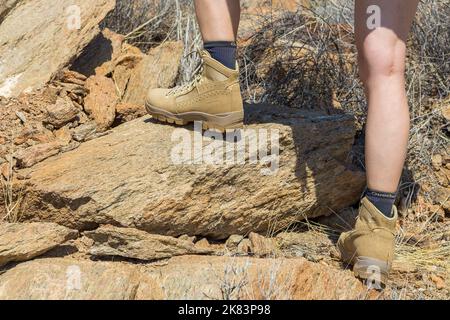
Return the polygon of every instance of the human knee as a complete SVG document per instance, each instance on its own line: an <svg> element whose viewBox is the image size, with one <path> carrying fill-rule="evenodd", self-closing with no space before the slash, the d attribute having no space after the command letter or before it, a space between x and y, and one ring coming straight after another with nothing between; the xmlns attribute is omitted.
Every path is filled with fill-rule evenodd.
<svg viewBox="0 0 450 320"><path fill-rule="evenodd" d="M391 30L380 28L373 31L358 45L359 61L362 80L366 81L373 77L380 77L403 76L405 67L405 54L406 50L405 45Z"/></svg>

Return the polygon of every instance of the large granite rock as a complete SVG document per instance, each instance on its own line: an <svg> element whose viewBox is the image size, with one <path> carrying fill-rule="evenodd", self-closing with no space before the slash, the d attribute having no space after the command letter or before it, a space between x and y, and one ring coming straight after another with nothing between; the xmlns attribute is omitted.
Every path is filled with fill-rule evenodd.
<svg viewBox="0 0 450 320"><path fill-rule="evenodd" d="M144 286L150 298L157 299L162 297L162 291L156 292L152 283L147 283L150 279L142 275L135 267L119 263L82 261L58 258L50 258L46 259L40 259L24 263L6 271L0 275L0 300L119 300L136 300L136 294L140 285Z"/></svg>
<svg viewBox="0 0 450 320"><path fill-rule="evenodd" d="M370 292L348 271L344 271L309 262L304 259L269 259L193 256L173 257L164 264L156 264L145 266L132 265L121 262L82 261L71 259L52 258L40 259L21 264L0 274L0 300L25 299L44 299L69 300L78 299L87 300L100 299L115 300L208 299L293 299L297 300L318 299L365 299L376 298L376 294Z"/></svg>
<svg viewBox="0 0 450 320"><path fill-rule="evenodd" d="M365 299L375 298L376 294L369 292L365 286L348 271L343 271L331 267L309 262L303 258L295 259L271 259L197 256L182 256L171 258L166 265L154 267L145 273L161 288L165 299L197 299L232 300L236 299L253 300L316 300L320 299L329 300ZM149 297L149 290L144 283L140 288L142 296Z"/></svg>
<svg viewBox="0 0 450 320"><path fill-rule="evenodd" d="M269 163L257 158L256 164L250 161L248 151L244 163L225 164L195 163L202 158L198 151L193 153L195 159L190 164L188 158L177 158L181 137L186 141L193 136L193 131L153 122L149 117L140 118L117 127L110 134L82 144L78 149L48 159L22 172L21 176L30 178L24 182L23 220L56 222L63 225L81 230L94 228L101 224L110 224L141 229L151 233L175 236L185 234L206 236L217 239L224 239L233 234L245 235L252 231L264 234L269 230L278 230L307 217L315 217L332 213L357 202L365 184L364 173L350 170L347 163L347 157L352 146L355 132L352 117L345 115L326 115L272 106L247 106L246 111L246 126L239 143L216 141L230 149L249 151L257 145L256 140L249 144L246 135L252 129L260 134L267 132L268 137L279 135L279 161L278 170L271 171L269 167L276 169L276 162ZM207 156L211 150L211 139L203 138L204 149L197 148ZM201 140L201 133L195 133L197 141ZM189 143L185 151L192 151Z"/></svg>

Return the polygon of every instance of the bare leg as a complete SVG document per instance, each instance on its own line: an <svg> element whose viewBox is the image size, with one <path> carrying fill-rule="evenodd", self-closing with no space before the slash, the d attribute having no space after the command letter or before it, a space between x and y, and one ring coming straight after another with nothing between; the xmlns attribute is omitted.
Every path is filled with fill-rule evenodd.
<svg viewBox="0 0 450 320"><path fill-rule="evenodd" d="M366 130L366 153L365 157L368 185L369 189L385 192L396 192L404 163L406 154L410 124L404 77L406 50L406 41L419 0L357 0L355 7L355 25L356 39L359 56L360 75L365 87L369 106ZM372 13L373 5L380 9L381 26L374 29L368 27L367 22Z"/></svg>
<svg viewBox="0 0 450 320"><path fill-rule="evenodd" d="M202 128L216 129L221 130L240 128L243 124L243 105L239 83L239 71L236 62L236 41L240 15L240 5L239 0L195 0L195 6L199 25L203 40L203 48L200 52L202 68L197 68L197 74L192 75L192 81L174 89L150 89L146 101L146 108L149 114L160 121L182 125L196 121L203 122ZM177 98L173 99L167 99L169 94ZM179 104L178 99L182 99L183 103Z"/></svg>
<svg viewBox="0 0 450 320"><path fill-rule="evenodd" d="M198 21L204 42L219 41L236 41L240 17L240 4L239 0L195 0L195 6Z"/></svg>

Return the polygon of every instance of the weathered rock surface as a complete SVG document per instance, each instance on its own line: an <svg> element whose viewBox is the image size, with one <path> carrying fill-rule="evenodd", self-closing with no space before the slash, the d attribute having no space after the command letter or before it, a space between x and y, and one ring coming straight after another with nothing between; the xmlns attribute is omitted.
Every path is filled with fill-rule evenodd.
<svg viewBox="0 0 450 320"><path fill-rule="evenodd" d="M130 121L143 116L147 114L144 105L138 105L127 103L119 103L116 107L116 119L121 122L121 123Z"/></svg>
<svg viewBox="0 0 450 320"><path fill-rule="evenodd" d="M267 238L263 236L253 232L251 232L248 237L251 243L251 250L253 254L259 257L274 256L276 255L277 248L274 239L270 238Z"/></svg>
<svg viewBox="0 0 450 320"><path fill-rule="evenodd" d="M211 249L203 248L195 246L193 242L179 239L172 237L152 234L131 228L120 228L112 226L103 226L93 231L85 232L86 236L94 241L89 253L95 256L118 256L148 261L162 259L180 255L195 254L210 254L215 252Z"/></svg>
<svg viewBox="0 0 450 320"><path fill-rule="evenodd" d="M75 141L82 142L89 139L89 138L94 136L95 135L97 131L97 127L96 123L93 121L81 125L75 128L72 132L72 137Z"/></svg>
<svg viewBox="0 0 450 320"><path fill-rule="evenodd" d="M52 142L44 143L31 146L16 153L13 157L17 159L17 166L20 168L25 168L30 167L41 161L46 159L54 155L58 154L61 148L61 143L58 141L54 141Z"/></svg>
<svg viewBox="0 0 450 320"><path fill-rule="evenodd" d="M158 288L146 281L152 281L141 275L135 267L119 263L103 262L80 261L69 259L49 258L47 259L40 259L20 264L0 275L0 300L14 300L18 299L25 300L131 300L136 299L138 289L142 284L150 295L149 298L157 299L162 297L162 291L157 292ZM140 297L145 298L142 293Z"/></svg>
<svg viewBox="0 0 450 320"><path fill-rule="evenodd" d="M151 268L146 274L163 288L164 298L169 299L290 299L298 300L321 299L352 299L367 298L367 289L348 271L344 271L309 262L304 259L267 259L194 256L172 257L165 266ZM143 286L139 288L144 292L145 287Z"/></svg>
<svg viewBox="0 0 450 320"><path fill-rule="evenodd" d="M0 24L6 16L10 11L15 6L21 1L24 1L22 0L2 0L2 2L0 4Z"/></svg>
<svg viewBox="0 0 450 320"><path fill-rule="evenodd" d="M59 128L63 126L67 123L73 120L77 116L80 111L79 109L75 107L71 100L67 98L58 98L55 104L47 106L48 118L46 122L54 126L55 128Z"/></svg>
<svg viewBox="0 0 450 320"><path fill-rule="evenodd" d="M0 267L10 262L16 262L29 260L40 255L69 240L77 237L78 232L53 223L4 223L0 225Z"/></svg>
<svg viewBox="0 0 450 320"><path fill-rule="evenodd" d="M185 234L205 236L214 239L224 239L233 234L245 235L252 231L264 234L270 229L282 228L306 217L315 217L337 211L358 201L365 184L364 173L347 169L346 160L352 145L355 132L352 118L346 115L326 115L272 106L247 106L246 111L246 129L255 129L279 130L279 169L272 174L267 175L267 162L261 161L251 164L247 156L244 164L191 164L187 161L182 164L173 163L171 155L181 145L178 137L171 141L173 133L188 139L193 131L153 122L147 116L116 127L109 135L84 143L74 152L68 152L46 160L24 171L22 175L31 179L24 181L23 220L50 221L81 230L90 229L100 224L110 224L137 228L152 233L174 236ZM237 146L231 142L224 142L230 149ZM211 140L204 138L205 145Z"/></svg>
<svg viewBox="0 0 450 320"><path fill-rule="evenodd" d="M232 235L226 240L225 245L225 249L231 252L236 252L240 243L244 240L244 237L241 235Z"/></svg>
<svg viewBox="0 0 450 320"><path fill-rule="evenodd" d="M136 66L141 62L146 55L138 48L129 44L125 43L124 44L120 53L115 60L106 63L96 69L96 74L108 74L112 73L112 77L114 81L119 92L120 98L123 98L127 90L128 84ZM142 83L135 83L135 85L146 85L148 79Z"/></svg>
<svg viewBox="0 0 450 320"><path fill-rule="evenodd" d="M202 239L196 242L195 245L196 248L204 249L208 249L212 252L214 252L211 245L207 239L206 238L202 238Z"/></svg>
<svg viewBox="0 0 450 320"><path fill-rule="evenodd" d="M236 254L241 255L247 255L251 253L252 251L252 245L250 240L246 238L241 241L240 242L237 247Z"/></svg>
<svg viewBox="0 0 450 320"><path fill-rule="evenodd" d="M115 0L95 0L91 1L77 0L62 0L58 1L46 0L26 0L22 1L9 1L0 8L0 18L8 12L6 17L0 25L0 96L16 96L23 92L37 88L48 82L55 74L71 61L99 32L98 24L103 20L107 13L115 7Z"/></svg>
<svg viewBox="0 0 450 320"><path fill-rule="evenodd" d="M86 83L86 87L89 91L89 92L84 101L85 105L84 106L86 111L96 123L99 130L104 131L110 127L114 121L116 113L116 107L119 98L117 94L116 88L113 80L104 76L96 75L87 79Z"/></svg>
<svg viewBox="0 0 450 320"><path fill-rule="evenodd" d="M25 124L23 128L14 139L14 145L21 145L27 143L33 146L33 143L46 143L50 142L54 140L54 136L51 131L45 128L42 123L36 122L31 122Z"/></svg>
<svg viewBox="0 0 450 320"><path fill-rule="evenodd" d="M178 73L180 62L183 51L183 46L181 42L166 42L159 46L150 50L147 55L137 64L130 77L125 94L122 101L138 105L144 105L146 96L150 88L167 88L173 85Z"/></svg>
<svg viewBox="0 0 450 320"><path fill-rule="evenodd" d="M24 263L6 271L0 275L0 299L87 299L129 300L138 299L295 299L299 300L314 299L347 299L374 298L373 294L368 292L361 282L352 276L350 271L343 271L308 262L303 259L269 259L191 256L172 257L165 265L156 265L140 268L123 263L80 261L70 259L52 258L40 259Z"/></svg>

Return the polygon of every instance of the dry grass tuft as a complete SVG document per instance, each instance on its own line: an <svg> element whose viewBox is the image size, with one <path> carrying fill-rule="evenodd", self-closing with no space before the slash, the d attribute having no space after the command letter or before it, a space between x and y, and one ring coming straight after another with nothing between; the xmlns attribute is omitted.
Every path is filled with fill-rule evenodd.
<svg viewBox="0 0 450 320"><path fill-rule="evenodd" d="M0 182L2 189L3 200L2 198L5 213L0 219L0 220L11 223L18 222L20 218L20 205L23 199L23 194L21 189L16 190L14 186L13 179L13 158L11 155L7 157L8 159L6 177L0 172Z"/></svg>

